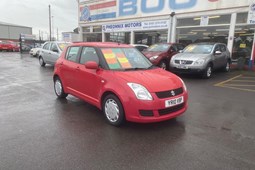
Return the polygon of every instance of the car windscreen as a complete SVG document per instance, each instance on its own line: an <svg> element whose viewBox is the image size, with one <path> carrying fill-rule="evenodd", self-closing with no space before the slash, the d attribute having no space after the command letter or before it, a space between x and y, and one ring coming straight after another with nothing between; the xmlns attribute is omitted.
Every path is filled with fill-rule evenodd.
<svg viewBox="0 0 255 170"><path fill-rule="evenodd" d="M69 45L71 43L57 43L59 47L61 50L62 51L63 51L65 47Z"/></svg>
<svg viewBox="0 0 255 170"><path fill-rule="evenodd" d="M204 54L210 54L212 50L214 45L208 44L192 44L188 46L183 50L183 53L189 53Z"/></svg>
<svg viewBox="0 0 255 170"><path fill-rule="evenodd" d="M166 51L170 48L170 45L168 44L153 44L155 45L151 45L148 49L147 47L147 51L155 52L159 52Z"/></svg>
<svg viewBox="0 0 255 170"><path fill-rule="evenodd" d="M101 48L101 50L108 66L111 70L132 70L147 69L151 67L152 65L150 61L140 52L135 48Z"/></svg>

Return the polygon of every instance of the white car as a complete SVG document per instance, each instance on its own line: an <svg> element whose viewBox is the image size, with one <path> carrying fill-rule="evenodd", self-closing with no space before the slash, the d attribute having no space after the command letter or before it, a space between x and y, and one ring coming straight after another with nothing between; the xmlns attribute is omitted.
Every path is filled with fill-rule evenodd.
<svg viewBox="0 0 255 170"><path fill-rule="evenodd" d="M41 48L32 48L29 53L30 55L34 57L38 57L40 52Z"/></svg>

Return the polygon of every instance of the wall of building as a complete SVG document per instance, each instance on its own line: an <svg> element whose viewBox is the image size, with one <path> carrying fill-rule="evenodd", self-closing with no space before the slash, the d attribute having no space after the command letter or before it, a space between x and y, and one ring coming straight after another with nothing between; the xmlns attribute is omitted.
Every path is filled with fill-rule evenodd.
<svg viewBox="0 0 255 170"><path fill-rule="evenodd" d="M0 24L0 39L15 40L15 41L19 40L20 36L20 34L27 34L31 35L32 33L32 28L30 27L26 27L18 26L8 25Z"/></svg>

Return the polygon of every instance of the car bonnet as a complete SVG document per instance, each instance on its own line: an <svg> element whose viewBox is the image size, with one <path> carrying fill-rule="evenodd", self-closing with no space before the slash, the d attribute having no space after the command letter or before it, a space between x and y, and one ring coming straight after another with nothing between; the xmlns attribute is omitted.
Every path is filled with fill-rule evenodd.
<svg viewBox="0 0 255 170"><path fill-rule="evenodd" d="M165 91L178 88L182 86L182 84L178 77L175 75L162 69L158 68L156 69L146 70L126 71L117 71L114 73L117 77L122 79L126 81L126 83L136 83L142 85L150 91L148 92L154 92Z"/></svg>

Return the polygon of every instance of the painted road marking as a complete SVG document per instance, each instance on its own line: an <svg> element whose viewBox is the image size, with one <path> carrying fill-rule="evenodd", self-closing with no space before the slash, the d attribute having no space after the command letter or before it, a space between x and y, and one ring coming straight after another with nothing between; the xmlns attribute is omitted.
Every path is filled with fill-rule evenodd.
<svg viewBox="0 0 255 170"><path fill-rule="evenodd" d="M213 86L222 87L238 90L253 92L255 92L255 75L254 77L242 75L242 74L229 79L216 84ZM252 79L254 80L249 80Z"/></svg>

